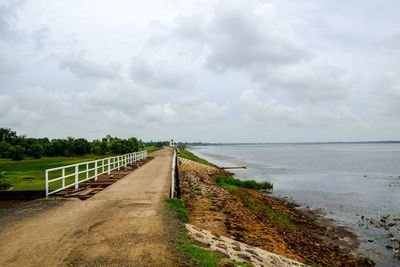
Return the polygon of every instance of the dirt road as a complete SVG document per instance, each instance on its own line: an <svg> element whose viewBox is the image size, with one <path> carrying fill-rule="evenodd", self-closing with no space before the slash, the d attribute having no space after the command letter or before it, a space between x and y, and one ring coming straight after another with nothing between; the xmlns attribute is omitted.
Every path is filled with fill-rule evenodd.
<svg viewBox="0 0 400 267"><path fill-rule="evenodd" d="M168 245L168 232L164 230L163 199L167 197L169 192L171 163L173 151L170 147L152 153L155 158L130 174L86 201L76 199L64 201L60 204L41 212L16 220L11 220L1 227L0 234L0 266L162 266L172 266Z"/></svg>

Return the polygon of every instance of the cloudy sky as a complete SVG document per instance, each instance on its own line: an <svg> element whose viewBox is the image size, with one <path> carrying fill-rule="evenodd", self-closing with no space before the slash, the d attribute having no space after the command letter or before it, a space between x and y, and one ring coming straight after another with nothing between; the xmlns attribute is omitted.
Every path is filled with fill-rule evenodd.
<svg viewBox="0 0 400 267"><path fill-rule="evenodd" d="M76 0L62 1L40 0L0 0L0 127L9 127L29 136L101 138L107 134L122 137L136 136L145 140L163 140L171 138L181 141L230 142L267 142L400 140L400 2L396 0L360 0L348 1L326 0L273 0L269 1L163 0L140 1L124 0Z"/></svg>

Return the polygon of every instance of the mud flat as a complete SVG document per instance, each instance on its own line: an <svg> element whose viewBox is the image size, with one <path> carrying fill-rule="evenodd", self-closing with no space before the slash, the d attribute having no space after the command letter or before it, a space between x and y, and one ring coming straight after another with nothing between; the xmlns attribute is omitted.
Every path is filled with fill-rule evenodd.
<svg viewBox="0 0 400 267"><path fill-rule="evenodd" d="M225 236L244 243L269 251L300 262L312 265L355 266L374 266L373 262L358 251L359 241L357 236L343 227L336 226L332 220L324 219L312 212L299 209L295 204L267 196L256 190L243 188L223 188L215 183L214 175L232 176L229 172L185 159L179 157L180 186L181 197L185 202L190 221L195 226L207 230L218 235Z"/></svg>

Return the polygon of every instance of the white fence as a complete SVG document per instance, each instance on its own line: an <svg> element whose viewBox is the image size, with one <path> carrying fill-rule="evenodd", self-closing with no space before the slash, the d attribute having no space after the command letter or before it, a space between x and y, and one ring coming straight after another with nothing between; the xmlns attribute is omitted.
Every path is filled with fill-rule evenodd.
<svg viewBox="0 0 400 267"><path fill-rule="evenodd" d="M175 178L176 180L175 173L176 165L177 161L176 152L175 150L174 153L172 160L172 164L171 177L171 187L170 198L174 198L175 188Z"/></svg>
<svg viewBox="0 0 400 267"><path fill-rule="evenodd" d="M118 156L112 157L86 162L70 165L45 170L46 186L46 198L50 195L74 186L77 189L80 183L93 179L97 180L98 176L107 173L110 175L111 171L118 169L131 163L143 159L147 157L147 151L140 151ZM58 188L56 189L50 190L50 184L57 182L52 188Z"/></svg>

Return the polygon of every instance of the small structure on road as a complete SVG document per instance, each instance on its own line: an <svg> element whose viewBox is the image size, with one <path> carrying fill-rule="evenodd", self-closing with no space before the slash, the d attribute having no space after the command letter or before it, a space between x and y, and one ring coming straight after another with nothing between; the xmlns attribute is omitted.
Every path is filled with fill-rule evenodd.
<svg viewBox="0 0 400 267"><path fill-rule="evenodd" d="M170 142L169 146L171 147L175 147L175 143L173 139L171 139Z"/></svg>

